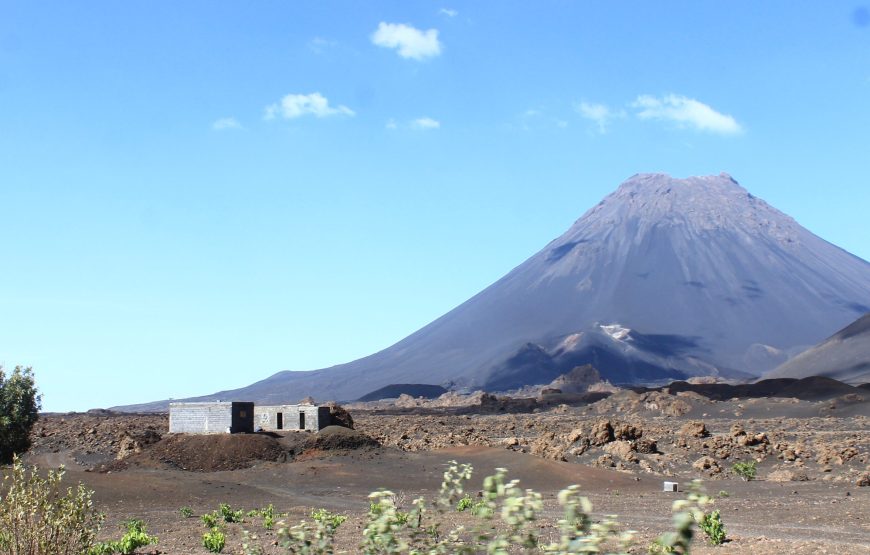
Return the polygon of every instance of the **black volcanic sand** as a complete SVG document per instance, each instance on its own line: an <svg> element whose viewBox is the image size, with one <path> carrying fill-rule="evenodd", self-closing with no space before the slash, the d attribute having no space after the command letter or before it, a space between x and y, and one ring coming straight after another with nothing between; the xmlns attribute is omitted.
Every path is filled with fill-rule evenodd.
<svg viewBox="0 0 870 555"><path fill-rule="evenodd" d="M165 465L176 469L203 472L245 469L260 461L276 461L281 462L287 460L287 453L275 437L267 434L241 434L193 435L171 434L152 445L145 447L143 451L106 466L100 470L123 470L133 466L146 466Z"/></svg>
<svg viewBox="0 0 870 555"><path fill-rule="evenodd" d="M351 453L294 463L260 463L246 470L203 473L141 467L104 474L86 472L60 452L31 457L30 461L48 467L68 463L68 483L82 482L96 491L96 505L110 516L102 537L118 536L118 526L126 518L142 518L150 532L160 536L159 553L205 553L199 542L204 529L198 518L183 519L177 509L189 505L197 516L216 509L221 502L246 510L273 504L278 511L289 511L288 521L305 518L312 509L321 507L351 515L337 536L340 548L355 553L368 504L367 494L383 486L394 492L401 508L407 510L415 495L435 496L446 461L453 459L473 464L476 472L468 491L478 491L482 477L498 467L508 468L510 477L520 478L522 487L530 487L544 494L546 509L541 524L548 531L559 515L553 499L559 488L578 483L600 513L616 513L640 535L642 546L670 526L670 507L676 495L660 492L662 477L647 475L637 477L620 472L546 460L501 449L478 447L462 447L428 452L406 453L383 449L370 458ZM812 554L823 553L866 553L869 540L870 491L866 488L817 482L785 483L727 481L708 484L714 491L727 490L729 496L716 501L733 542L722 548L706 547L700 540L692 553ZM245 524L226 524L227 553L239 552L243 528L256 532L267 553L280 553L272 544L274 533L263 530L260 519L250 517ZM465 514L449 513L450 523L469 517Z"/></svg>

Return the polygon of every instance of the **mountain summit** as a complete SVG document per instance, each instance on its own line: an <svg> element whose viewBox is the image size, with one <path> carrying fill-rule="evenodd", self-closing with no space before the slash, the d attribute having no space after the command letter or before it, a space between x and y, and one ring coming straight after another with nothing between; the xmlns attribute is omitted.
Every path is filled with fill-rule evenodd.
<svg viewBox="0 0 870 555"><path fill-rule="evenodd" d="M500 390L547 382L581 364L592 363L608 380L619 383L650 383L697 375L759 376L870 310L870 264L812 234L789 217L748 192L727 174L679 179L662 174L636 174L579 219L564 234L476 296L391 347L354 362L311 372L281 372L245 388L204 397L236 398L271 403L309 396L348 400L393 383L421 383Z"/></svg>

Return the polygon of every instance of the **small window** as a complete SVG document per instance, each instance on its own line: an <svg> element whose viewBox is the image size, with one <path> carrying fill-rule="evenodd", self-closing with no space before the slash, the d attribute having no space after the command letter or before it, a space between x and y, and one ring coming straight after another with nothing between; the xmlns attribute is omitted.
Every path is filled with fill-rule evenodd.
<svg viewBox="0 0 870 555"><path fill-rule="evenodd" d="M239 413L239 417L242 418L246 418L247 416L247 414L245 410L241 410Z"/></svg>

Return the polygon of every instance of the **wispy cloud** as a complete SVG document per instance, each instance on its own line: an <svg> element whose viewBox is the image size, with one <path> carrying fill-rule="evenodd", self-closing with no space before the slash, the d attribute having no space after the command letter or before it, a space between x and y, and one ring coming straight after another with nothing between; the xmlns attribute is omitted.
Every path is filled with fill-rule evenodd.
<svg viewBox="0 0 870 555"><path fill-rule="evenodd" d="M307 43L307 48L312 52L316 54L321 54L331 48L335 47L338 43L335 41L323 38L324 37L315 37Z"/></svg>
<svg viewBox="0 0 870 555"><path fill-rule="evenodd" d="M395 49L402 58L420 60L437 56L441 53L442 46L438 38L438 29L432 29L422 31L406 24L396 24L381 22L371 37L372 43L378 46Z"/></svg>
<svg viewBox="0 0 870 555"><path fill-rule="evenodd" d="M527 109L518 116L516 124L509 124L509 127L521 129L525 131L530 131L534 129L545 129L554 126L560 128L564 128L568 127L569 123L559 117L551 115L548 111L543 108L537 107Z"/></svg>
<svg viewBox="0 0 870 555"><path fill-rule="evenodd" d="M277 103L271 104L265 108L264 119L271 120L280 117L287 119L293 119L308 115L320 118L332 116L354 116L355 112L344 105L330 106L328 99L318 92L308 94L289 94L285 96Z"/></svg>
<svg viewBox="0 0 870 555"><path fill-rule="evenodd" d="M439 129L441 125L439 121L429 117L422 117L416 119L412 121L410 125L412 129L422 130L426 130Z"/></svg>
<svg viewBox="0 0 870 555"><path fill-rule="evenodd" d="M442 15L444 15L451 18L455 17L458 15L458 11L454 9L446 8L441 8L438 13Z"/></svg>
<svg viewBox="0 0 870 555"><path fill-rule="evenodd" d="M603 134L607 132L607 128L612 119L619 117L624 117L624 110L615 111L610 109L607 105L582 101L574 105L574 109L582 117L595 123L599 132Z"/></svg>
<svg viewBox="0 0 870 555"><path fill-rule="evenodd" d="M384 126L389 130L408 129L422 131L435 130L440 129L441 125L440 121L430 117L425 116L411 120L406 123L400 123L391 117Z"/></svg>
<svg viewBox="0 0 870 555"><path fill-rule="evenodd" d="M636 115L641 119L659 120L673 123L681 127L687 127L702 131L730 135L742 133L743 127L730 115L720 113L708 105L696 100L683 96L671 94L660 98L648 95L641 95L630 105L637 110Z"/></svg>
<svg viewBox="0 0 870 555"><path fill-rule="evenodd" d="M215 120L212 124L212 129L216 131L234 130L242 128L241 124L233 117L226 117Z"/></svg>

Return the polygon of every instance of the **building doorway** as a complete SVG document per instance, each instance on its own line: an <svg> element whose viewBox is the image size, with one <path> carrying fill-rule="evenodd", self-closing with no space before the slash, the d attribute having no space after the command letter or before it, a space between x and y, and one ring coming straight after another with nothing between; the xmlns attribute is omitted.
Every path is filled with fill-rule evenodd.
<svg viewBox="0 0 870 555"><path fill-rule="evenodd" d="M283 413L279 412L277 414L276 428L281 431L283 428Z"/></svg>
<svg viewBox="0 0 870 555"><path fill-rule="evenodd" d="M304 430L306 429L305 422L305 413L300 411L299 416L299 428L300 430Z"/></svg>

